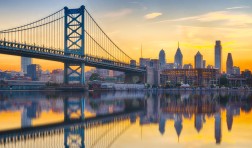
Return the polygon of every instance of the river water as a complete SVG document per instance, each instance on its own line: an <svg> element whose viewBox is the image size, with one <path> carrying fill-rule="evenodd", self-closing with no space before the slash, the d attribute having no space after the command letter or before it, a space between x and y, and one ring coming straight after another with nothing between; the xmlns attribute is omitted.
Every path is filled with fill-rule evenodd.
<svg viewBox="0 0 252 148"><path fill-rule="evenodd" d="M66 147L97 148L149 148L186 147L191 148L202 147L206 148L219 147L231 147L248 148L252 146L252 114L251 110L252 104L252 94L245 92L180 92L176 91L164 92L155 91L151 92L144 92L140 91L132 92L123 91L113 92L92 92L88 93L66 92L0 92L0 148L38 148L57 147L62 148Z"/></svg>

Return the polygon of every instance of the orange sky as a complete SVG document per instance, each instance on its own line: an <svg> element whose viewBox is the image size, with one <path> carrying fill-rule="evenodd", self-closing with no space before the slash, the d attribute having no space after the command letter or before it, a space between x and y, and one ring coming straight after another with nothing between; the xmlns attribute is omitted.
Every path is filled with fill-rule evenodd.
<svg viewBox="0 0 252 148"><path fill-rule="evenodd" d="M241 70L248 69L252 70L252 60L251 56L252 50L252 42L250 42L252 35L252 8L252 2L248 0L239 1L235 2L226 0L213 2L208 1L184 0L182 4L175 1L164 1L160 0L154 1L149 0L143 1L132 2L120 0L109 0L105 2L101 0L84 1L86 7L98 23L113 41L131 57L138 60L141 55L140 47L143 45L143 57L158 58L158 54L161 49L165 49L167 62L173 62L175 53L177 48L177 43L179 40L182 53L184 56L184 64L190 63L194 65L194 55L199 51L203 54L203 58L206 60L207 64L214 65L214 45L216 40L221 40L223 48L222 66L225 72L227 54L230 52L232 53L235 66L240 66ZM13 2L0 2L0 19L4 22L0 24L0 30L25 24L46 16L66 6L73 8L78 7L84 3L80 1L62 1L55 5L55 1L44 0L47 2L24 1L27 5L18 6L10 4ZM5 70L20 70L20 58L6 55L0 55L0 69ZM43 70L50 69L63 68L63 64L50 61L34 60L34 63L41 64ZM12 9L21 9L26 11L13 12L8 9L11 6L15 7ZM32 6L35 9L27 9ZM8 13L8 16L1 15Z"/></svg>

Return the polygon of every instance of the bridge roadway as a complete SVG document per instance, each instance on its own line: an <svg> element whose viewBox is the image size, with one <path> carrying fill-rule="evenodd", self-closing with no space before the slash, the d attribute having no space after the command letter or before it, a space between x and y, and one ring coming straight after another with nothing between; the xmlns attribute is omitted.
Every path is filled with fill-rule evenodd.
<svg viewBox="0 0 252 148"><path fill-rule="evenodd" d="M144 111L140 110L136 110L134 111L121 113L117 113L108 115L99 116L82 120L73 120L68 122L64 121L64 122L55 123L48 125L41 125L34 127L28 127L19 129L15 129L4 131L0 131L0 143L9 143L13 141L17 141L22 140L39 137L43 136L56 134L63 130L63 129L72 128L82 128L80 127L86 128L84 129L89 128L98 124L104 124L129 118L133 116L136 117L136 116L144 114Z"/></svg>
<svg viewBox="0 0 252 148"><path fill-rule="evenodd" d="M65 62L80 64L81 63L85 63L86 66L97 67L97 68L108 69L118 71L127 72L142 73L146 72L146 69L138 66L132 66L132 65L120 62L114 61L100 57L94 57L87 55L83 57L77 54L67 53L62 50L52 49L44 47L40 47L35 45L28 45L24 44L5 41L0 40L0 53L3 54L13 55L20 56L35 58L49 60L66 63Z"/></svg>

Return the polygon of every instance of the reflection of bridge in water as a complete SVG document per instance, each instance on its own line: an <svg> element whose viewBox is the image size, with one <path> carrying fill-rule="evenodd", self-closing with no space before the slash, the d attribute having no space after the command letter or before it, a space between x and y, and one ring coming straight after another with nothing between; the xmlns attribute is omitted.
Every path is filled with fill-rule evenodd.
<svg viewBox="0 0 252 148"><path fill-rule="evenodd" d="M7 132L2 132L0 138L0 147L6 148L11 147L24 147L28 148L39 147L78 147L82 148L86 147L91 148L103 148L110 147L116 139L120 137L131 125L132 122L135 122L136 117L144 112L139 111L141 112L137 112L125 114L119 114L114 116L102 117L95 119L88 119L84 121L80 121L68 123L54 124L46 126L42 126L31 128L22 129L9 131Z"/></svg>
<svg viewBox="0 0 252 148"><path fill-rule="evenodd" d="M110 93L106 95L101 93L95 94L63 94L46 94L46 98L51 99L59 98L64 103L63 108L65 119L62 123L58 123L34 128L26 128L19 130L14 130L6 132L0 132L0 147L57 147L90 147L94 148L99 147L103 148L112 146L115 141L130 127L132 122L135 122L137 117L139 117L141 126L152 123L158 124L159 128L158 129L161 134L165 134L166 121L170 120L174 121L174 127L178 136L179 137L183 132L183 120L194 120L194 126L198 133L202 131L207 118L214 118L214 126L213 133L217 144L221 144L222 134L222 123L224 119L222 117L222 111L226 110L226 122L228 130L231 131L233 123L233 118L240 115L240 111L250 112L252 103L251 99L251 94L227 93L228 94L216 93L143 93L144 99L140 97L136 97L133 99L113 99L117 94L113 96L114 93ZM104 107L104 105L110 105L110 109L118 106L122 110L117 110L117 112L107 112L107 114L99 114L99 109ZM98 114L94 117L82 119L84 117L83 110L88 108ZM12 94L12 99L19 96L16 94ZM1 101L12 100L7 97ZM39 99L34 99L28 98L33 101L37 101ZM131 96L138 96L138 94L131 94ZM107 98L100 97L102 96L107 96ZM97 97L94 99L94 95Z"/></svg>

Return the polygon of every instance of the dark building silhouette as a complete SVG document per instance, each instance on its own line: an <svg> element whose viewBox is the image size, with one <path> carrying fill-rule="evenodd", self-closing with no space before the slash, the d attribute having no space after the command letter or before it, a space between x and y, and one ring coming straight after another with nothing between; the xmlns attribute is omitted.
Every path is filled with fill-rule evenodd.
<svg viewBox="0 0 252 148"><path fill-rule="evenodd" d="M165 133L165 129L166 119L161 117L159 123L159 130L160 134L164 135L163 134Z"/></svg>
<svg viewBox="0 0 252 148"><path fill-rule="evenodd" d="M178 48L175 55L174 61L174 65L176 69L182 69L183 65L183 57L180 47L179 46L179 42L178 44Z"/></svg>
<svg viewBox="0 0 252 148"><path fill-rule="evenodd" d="M199 133L203 127L203 115L201 114L196 114L195 117L195 128L197 131Z"/></svg>
<svg viewBox="0 0 252 148"><path fill-rule="evenodd" d="M179 143L179 139L182 129L183 129L182 120L182 115L176 114L175 117L174 126L178 137L178 141Z"/></svg>
<svg viewBox="0 0 252 148"><path fill-rule="evenodd" d="M220 144L221 142L222 135L221 126L221 114L220 113L216 113L215 116L215 134L216 144Z"/></svg>
<svg viewBox="0 0 252 148"><path fill-rule="evenodd" d="M228 106L226 110L226 121L227 123L228 131L231 131L232 130L233 118L233 110L231 106Z"/></svg>
<svg viewBox="0 0 252 148"><path fill-rule="evenodd" d="M226 73L229 74L233 74L233 63L232 54L230 53L228 53L226 64Z"/></svg>

